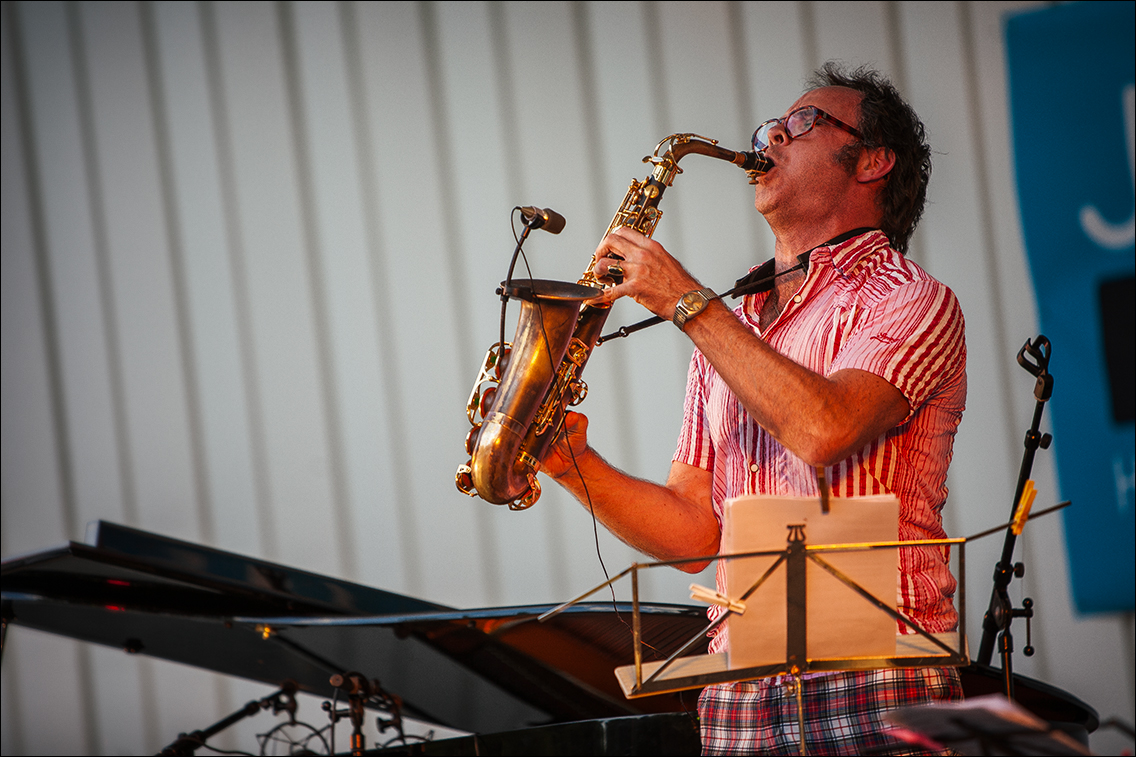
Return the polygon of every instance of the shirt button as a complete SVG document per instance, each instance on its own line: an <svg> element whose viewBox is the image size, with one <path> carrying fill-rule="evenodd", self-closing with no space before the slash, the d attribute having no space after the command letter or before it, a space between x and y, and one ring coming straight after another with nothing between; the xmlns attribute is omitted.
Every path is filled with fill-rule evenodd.
<svg viewBox="0 0 1136 757"><path fill-rule="evenodd" d="M802 299L800 295L795 295L792 300L796 303L801 303Z"/></svg>
<svg viewBox="0 0 1136 757"><path fill-rule="evenodd" d="M750 469L752 472L756 472L759 470L759 466L755 463L750 465Z"/></svg>

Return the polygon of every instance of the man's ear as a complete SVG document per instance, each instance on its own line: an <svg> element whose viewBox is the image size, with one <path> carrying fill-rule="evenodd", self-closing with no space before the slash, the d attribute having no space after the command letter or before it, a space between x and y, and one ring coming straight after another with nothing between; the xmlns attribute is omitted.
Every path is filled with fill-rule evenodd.
<svg viewBox="0 0 1136 757"><path fill-rule="evenodd" d="M894 167L896 160L894 152L885 146L871 149L866 149L862 151L858 161L856 178L861 183L870 183L885 179Z"/></svg>

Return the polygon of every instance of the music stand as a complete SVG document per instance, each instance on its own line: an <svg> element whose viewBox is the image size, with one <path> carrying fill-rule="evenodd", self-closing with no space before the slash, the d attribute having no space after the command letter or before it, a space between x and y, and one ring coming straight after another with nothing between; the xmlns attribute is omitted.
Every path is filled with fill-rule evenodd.
<svg viewBox="0 0 1136 757"><path fill-rule="evenodd" d="M959 545L959 583L965 586L965 538L906 541L891 540L835 544L808 544L806 523L785 522L780 533L788 531L787 548L748 551L634 565L586 593L540 616L542 621L629 575L632 585L634 664L615 669L625 696L632 698L782 674L796 675L818 671L861 670L897 667L962 666L969 663L965 642L965 587L960 592L958 632L932 635L892 608L894 601L881 600L823 556L846 552L864 552L926 546ZM666 660L644 664L640 639L638 573L643 569L720 559L730 561L751 558L772 558L772 563L760 577L735 597L722 597L705 588L694 596L721 605L725 611ZM810 565L815 565L870 603L869 612L880 612L912 629L915 633L898 636L894 654L866 655L862 654L810 656L807 630L808 576ZM745 604L760 589L770 593L773 577L785 568L785 657L765 664L730 666L727 653L682 657L730 617L744 612ZM823 519L840 517L841 508L856 507L856 503L879 498L831 498L831 513L818 516ZM816 500L801 498L743 498L748 501L763 500L774 504L812 502ZM888 588L894 592L894 578ZM789 512L790 519L801 513Z"/></svg>
<svg viewBox="0 0 1136 757"><path fill-rule="evenodd" d="M837 545L806 545L804 529L791 529L786 549L713 555L635 564L581 595L537 617L542 622L630 575L632 586L633 664L614 669L624 694L628 699L784 674L798 676L808 671L865 670L898 667L963 667L970 663L966 637L966 543L1004 530L1012 524L1005 523L965 538L872 542ZM752 557L775 557L773 565L736 600L707 589L695 593L696 598L716 600L726 611L706 626L663 662L643 663L638 574L640 570L722 560L734 560ZM958 546L958 631L935 634L929 633L870 593L821 557L824 552L860 551L946 545ZM813 659L808 658L805 611L807 601L806 574L808 560L814 562L887 615L916 632L897 636L895 656ZM684 656L733 614L744 609L744 603L782 564L786 564L786 660L771 664L731 670L725 653ZM1057 511L1071 504L1067 501L1020 517L1022 523ZM832 499L821 497L822 512L827 512Z"/></svg>
<svg viewBox="0 0 1136 757"><path fill-rule="evenodd" d="M825 559L822 554L953 544L960 546L960 579L965 579L963 539L864 542L848 544L806 545L806 523L785 522L782 532L789 531L785 550L761 550L644 564L634 563L631 567L581 596L542 615L542 621L626 576L631 575L633 616L632 621L634 663L614 670L625 696L629 699L729 682L750 680L781 674L793 675L799 705L801 697L801 677L805 672L876 669L897 667L962 666L970 662L965 647L965 602L960 597L960 621L958 635L928 633ZM722 605L724 612L663 662L643 663L639 609L638 570L716 559L737 560L748 558L773 558L772 564L738 598L723 597L699 586L694 596ZM850 590L867 600L876 610L913 629L915 633L899 637L895 655L846 655L810 656L807 630L809 569L810 563L821 568ZM771 579L783 565L785 574L786 648L785 658L766 664L731 667L727 653L682 657L731 616L745 613L745 604L762 586L773 587ZM858 500L833 500L821 503L821 518L838 518L830 513L852 505ZM762 498L779 504L796 498ZM947 641L957 638L957 649L951 647ZM803 708L798 706L799 719L803 717ZM802 723L802 754L805 748ZM894 592L894 577L889 588Z"/></svg>

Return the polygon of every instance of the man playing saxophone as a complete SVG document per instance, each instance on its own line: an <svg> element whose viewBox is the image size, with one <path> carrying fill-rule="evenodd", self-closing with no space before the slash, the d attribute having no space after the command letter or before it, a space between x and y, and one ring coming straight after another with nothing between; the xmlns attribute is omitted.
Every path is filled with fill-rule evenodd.
<svg viewBox="0 0 1136 757"><path fill-rule="evenodd" d="M627 544L661 561L716 554L720 548L723 502L748 494L818 496L817 469L822 469L836 496L896 495L900 502L900 540L945 538L940 516L954 435L964 407L966 388L963 318L953 293L905 257L908 242L923 209L931 165L922 123L892 85L877 73L862 69L850 73L828 63L815 75L813 84L782 117L764 122L754 134L754 144L774 165L756 181L755 206L774 231L776 256L762 270L779 274L767 290L748 295L732 312L654 240L625 227L606 236L596 251L595 274L619 282L603 291L604 302L628 296L660 317L673 320L694 343L681 433L667 481L662 485L634 478L612 467L586 443L587 418L573 412L542 470L583 501L589 498L600 521ZM893 669L808 675L804 681L805 736L811 752L830 754L855 754L898 744L885 734L880 713L889 708L962 698L958 674L954 669ZM707 687L699 702L705 753L796 753L799 749L796 700L789 692L789 677L780 677ZM900 549L898 609L932 634L952 630L958 622L953 603L955 583L940 551ZM712 638L710 652L725 651L724 632ZM724 593L724 563L718 562L718 590ZM705 563L686 565L688 572L701 571Z"/></svg>

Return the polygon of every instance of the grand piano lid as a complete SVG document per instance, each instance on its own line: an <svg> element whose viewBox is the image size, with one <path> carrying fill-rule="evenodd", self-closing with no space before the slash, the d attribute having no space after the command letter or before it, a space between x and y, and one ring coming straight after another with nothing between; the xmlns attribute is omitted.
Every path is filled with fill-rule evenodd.
<svg viewBox="0 0 1136 757"><path fill-rule="evenodd" d="M697 692L629 701L622 697L613 670L633 659L629 605L583 604L542 624L534 619L551 606L462 610L100 521L89 544L75 543L2 562L3 621L143 654L276 685L290 679L312 694L331 697L330 675L358 671L403 699L406 715L474 733L500 732L540 724L694 709ZM705 622L701 608L667 605L644 605L643 639L665 657L698 632Z"/></svg>
<svg viewBox="0 0 1136 757"><path fill-rule="evenodd" d="M453 608L374 588L98 520L88 527L86 543L70 542L64 546L2 561L5 593L20 588L60 599L72 597L88 602L92 592L114 592L114 587L130 589L129 593L151 609L185 609L177 595L176 601L165 600L166 592L188 592L206 605L199 609L204 614L375 614L429 612ZM234 613L224 612L231 603Z"/></svg>
<svg viewBox="0 0 1136 757"><path fill-rule="evenodd" d="M6 560L0 566L4 626L16 624L279 686L288 678L310 693L331 697L330 675L354 671L379 680L384 689L403 698L406 715L473 733L492 734L542 724L694 710L698 692L624 700L613 670L632 661L631 610L626 604L579 604L541 624L534 619L552 605L462 610L100 521L88 541ZM1084 742L1098 724L1097 712L1075 696L1015 673L1017 700L1036 714L1077 734ZM703 608L673 605L641 605L644 641L665 658L705 626ZM967 697L997 691L1001 672L973 664L961 671ZM705 641L690 654L705 653Z"/></svg>

